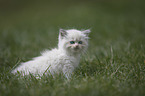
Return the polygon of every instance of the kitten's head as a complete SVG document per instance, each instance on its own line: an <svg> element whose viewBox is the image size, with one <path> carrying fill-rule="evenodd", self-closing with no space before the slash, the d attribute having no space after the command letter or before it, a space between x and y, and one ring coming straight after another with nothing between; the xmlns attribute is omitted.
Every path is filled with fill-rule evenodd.
<svg viewBox="0 0 145 96"><path fill-rule="evenodd" d="M79 53L85 52L88 47L88 41L89 37L88 36L90 32L90 30L79 31L79 30L74 29L68 30L60 29L59 36L59 42L58 47L70 53L81 54Z"/></svg>

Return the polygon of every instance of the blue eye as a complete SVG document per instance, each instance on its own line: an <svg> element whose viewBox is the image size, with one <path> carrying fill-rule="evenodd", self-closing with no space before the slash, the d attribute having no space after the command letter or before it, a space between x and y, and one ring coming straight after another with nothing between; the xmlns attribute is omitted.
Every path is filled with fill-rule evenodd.
<svg viewBox="0 0 145 96"><path fill-rule="evenodd" d="M82 44L82 41L77 42L80 44Z"/></svg>
<svg viewBox="0 0 145 96"><path fill-rule="evenodd" d="M70 44L75 44L75 42L74 41L70 41Z"/></svg>

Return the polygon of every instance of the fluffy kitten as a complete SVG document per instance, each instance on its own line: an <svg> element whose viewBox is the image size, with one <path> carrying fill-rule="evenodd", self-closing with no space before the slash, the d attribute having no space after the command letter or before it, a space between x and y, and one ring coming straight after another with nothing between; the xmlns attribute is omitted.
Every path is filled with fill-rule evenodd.
<svg viewBox="0 0 145 96"><path fill-rule="evenodd" d="M69 78L75 68L79 65L80 59L80 57L81 53L85 52L88 46L88 35L90 32L90 30L79 31L79 30L74 29L68 30L60 29L59 36L58 48L52 49L51 51L47 51L43 52L41 56L34 58L33 59L33 60L23 63L21 63L18 67L13 70L12 71L13 74L17 73L19 71L23 76L25 75L29 75L30 73L34 75L35 76L41 76L44 74L51 74L53 75L55 73L59 74L62 73L67 77L65 78Z"/></svg>

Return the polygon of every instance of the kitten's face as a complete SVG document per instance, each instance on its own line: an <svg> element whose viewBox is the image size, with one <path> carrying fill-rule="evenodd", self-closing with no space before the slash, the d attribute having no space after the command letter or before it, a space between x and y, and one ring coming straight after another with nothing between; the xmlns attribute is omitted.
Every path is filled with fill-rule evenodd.
<svg viewBox="0 0 145 96"><path fill-rule="evenodd" d="M80 39L70 39L66 42L65 46L68 51L75 53L85 52L88 46L88 42L86 40Z"/></svg>
<svg viewBox="0 0 145 96"><path fill-rule="evenodd" d="M73 29L71 30L66 30L66 32L60 36L64 36L63 37L61 40L61 44L63 44L63 48L69 52L74 53L80 53L85 52L88 46L88 33L86 32L85 34L85 32ZM90 30L89 31L90 33Z"/></svg>

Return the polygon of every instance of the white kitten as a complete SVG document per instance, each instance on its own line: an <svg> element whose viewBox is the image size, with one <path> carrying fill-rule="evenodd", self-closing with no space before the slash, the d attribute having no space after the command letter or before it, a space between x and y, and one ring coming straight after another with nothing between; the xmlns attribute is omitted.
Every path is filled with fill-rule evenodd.
<svg viewBox="0 0 145 96"><path fill-rule="evenodd" d="M88 30L80 31L75 29L67 30L60 29L59 35L59 39L58 48L52 49L51 51L47 51L43 52L41 56L34 58L33 59L33 60L23 63L20 64L16 69L12 70L13 75L19 71L23 76L26 75L32 74L35 76L41 76L44 74L51 74L53 75L55 73L59 74L62 73L67 77L65 78L69 78L75 68L79 65L80 59L80 57L81 53L85 52L88 46L88 35L90 32L90 30Z"/></svg>

